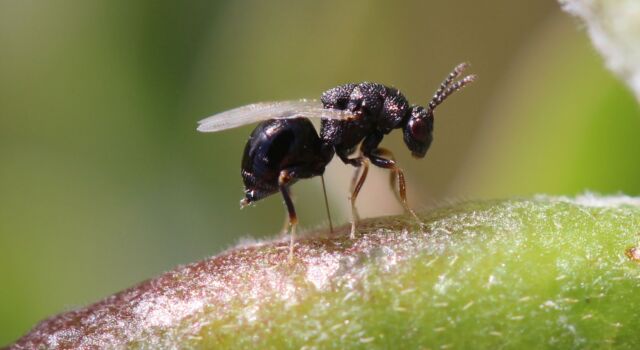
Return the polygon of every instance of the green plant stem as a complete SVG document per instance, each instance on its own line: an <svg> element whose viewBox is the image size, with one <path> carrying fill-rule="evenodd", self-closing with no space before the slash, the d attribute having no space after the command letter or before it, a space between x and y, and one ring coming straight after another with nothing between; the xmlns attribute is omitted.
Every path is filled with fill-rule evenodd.
<svg viewBox="0 0 640 350"><path fill-rule="evenodd" d="M349 227L340 227L333 236L325 232L310 232L296 242L295 260L289 263L287 239L238 247L217 256L179 268L82 309L64 313L43 321L15 344L14 348L74 348L78 347L139 348L291 349L334 348L515 348L549 346L561 348L581 347L592 348L606 347L635 348L640 345L640 292L640 268L637 251L640 240L640 199L585 196L575 199L540 196L535 198L465 203L422 213L423 229L408 217L384 217L363 221L356 239L348 239Z"/></svg>

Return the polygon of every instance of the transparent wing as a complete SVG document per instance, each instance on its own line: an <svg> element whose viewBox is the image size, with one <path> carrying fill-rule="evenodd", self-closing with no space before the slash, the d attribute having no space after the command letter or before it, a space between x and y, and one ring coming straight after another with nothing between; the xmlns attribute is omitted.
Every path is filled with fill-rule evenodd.
<svg viewBox="0 0 640 350"><path fill-rule="evenodd" d="M248 124L270 119L284 119L300 117L334 119L348 119L354 116L350 112L336 109L325 109L319 100L296 100L294 101L266 102L253 104L240 107L213 115L198 122L197 130L201 132L213 132L242 126Z"/></svg>

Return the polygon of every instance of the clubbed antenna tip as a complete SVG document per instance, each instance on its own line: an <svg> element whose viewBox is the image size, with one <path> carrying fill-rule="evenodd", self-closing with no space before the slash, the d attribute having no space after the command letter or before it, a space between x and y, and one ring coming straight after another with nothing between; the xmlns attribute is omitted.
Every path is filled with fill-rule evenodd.
<svg viewBox="0 0 640 350"><path fill-rule="evenodd" d="M470 66L470 64L466 62L462 62L464 63L461 63L455 67L454 72L456 75L457 76L458 76L466 69Z"/></svg>
<svg viewBox="0 0 640 350"><path fill-rule="evenodd" d="M463 78L462 81L466 84L470 83L476 80L477 79L477 75L476 74L472 74Z"/></svg>

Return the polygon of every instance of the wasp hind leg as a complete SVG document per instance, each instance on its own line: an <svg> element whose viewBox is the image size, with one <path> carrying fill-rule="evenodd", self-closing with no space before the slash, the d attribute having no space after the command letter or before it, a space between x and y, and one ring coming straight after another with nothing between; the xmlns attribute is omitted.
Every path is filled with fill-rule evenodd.
<svg viewBox="0 0 640 350"><path fill-rule="evenodd" d="M280 191L282 194L288 213L289 218L288 222L290 237L289 262L292 262L294 255L294 247L296 227L298 222L297 216L295 210L288 187L289 181L290 183L293 178L288 170L282 170L279 175L279 179L278 182Z"/></svg>

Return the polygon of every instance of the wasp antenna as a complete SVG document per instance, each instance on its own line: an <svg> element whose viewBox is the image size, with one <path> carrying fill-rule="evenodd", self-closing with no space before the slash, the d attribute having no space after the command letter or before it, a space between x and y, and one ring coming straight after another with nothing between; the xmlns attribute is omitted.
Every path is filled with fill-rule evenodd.
<svg viewBox="0 0 640 350"><path fill-rule="evenodd" d="M454 83L453 81L462 74L465 69L469 67L469 63L462 63L457 66L454 69L441 84L440 86L429 103L427 107L427 112L428 114L432 113L435 108L440 104L449 96L453 93L459 90L468 84L474 81L478 77L475 75L469 75Z"/></svg>
<svg viewBox="0 0 640 350"><path fill-rule="evenodd" d="M454 71L456 74L458 76L471 65L467 62L465 62L458 64L454 69Z"/></svg>
<svg viewBox="0 0 640 350"><path fill-rule="evenodd" d="M465 69L469 66L469 64L465 62L463 62L456 66L453 71L449 74L441 84L438 89L434 95L434 99L442 94L456 78L460 76Z"/></svg>
<svg viewBox="0 0 640 350"><path fill-rule="evenodd" d="M451 85L441 94L441 102L454 92L459 90L476 79L477 75L469 75Z"/></svg>

